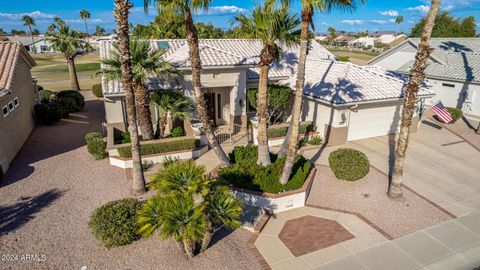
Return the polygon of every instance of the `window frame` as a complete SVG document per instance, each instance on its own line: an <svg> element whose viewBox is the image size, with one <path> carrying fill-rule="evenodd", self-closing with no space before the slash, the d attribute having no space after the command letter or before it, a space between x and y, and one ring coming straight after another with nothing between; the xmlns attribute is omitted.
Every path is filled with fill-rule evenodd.
<svg viewBox="0 0 480 270"><path fill-rule="evenodd" d="M15 108L13 101L13 100L9 102L8 101L8 105L7 103L10 112L12 112Z"/></svg>
<svg viewBox="0 0 480 270"><path fill-rule="evenodd" d="M3 105L2 110L3 116L6 117L10 114L10 111L8 107L8 104L4 106ZM6 109L6 114L5 112Z"/></svg>
<svg viewBox="0 0 480 270"><path fill-rule="evenodd" d="M15 97L13 100L14 108L16 108L20 105L19 102L18 97Z"/></svg>

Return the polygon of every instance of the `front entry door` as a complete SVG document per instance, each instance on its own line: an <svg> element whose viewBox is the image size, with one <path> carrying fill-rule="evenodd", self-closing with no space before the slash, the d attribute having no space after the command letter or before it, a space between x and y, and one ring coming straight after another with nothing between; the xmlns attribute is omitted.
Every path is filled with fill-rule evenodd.
<svg viewBox="0 0 480 270"><path fill-rule="evenodd" d="M215 122L216 117L215 112L215 93L204 93L204 97L207 111L207 114L209 118L210 122L213 126L216 126L216 120Z"/></svg>

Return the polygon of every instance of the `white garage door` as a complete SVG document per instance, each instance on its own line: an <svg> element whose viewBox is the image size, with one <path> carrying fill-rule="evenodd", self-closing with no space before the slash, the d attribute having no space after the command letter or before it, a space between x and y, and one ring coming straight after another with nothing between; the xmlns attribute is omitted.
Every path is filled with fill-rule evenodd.
<svg viewBox="0 0 480 270"><path fill-rule="evenodd" d="M391 134L398 132L401 119L401 114L400 105L396 106L392 106L376 108L360 109L356 112L351 111L348 134L348 140L355 140Z"/></svg>

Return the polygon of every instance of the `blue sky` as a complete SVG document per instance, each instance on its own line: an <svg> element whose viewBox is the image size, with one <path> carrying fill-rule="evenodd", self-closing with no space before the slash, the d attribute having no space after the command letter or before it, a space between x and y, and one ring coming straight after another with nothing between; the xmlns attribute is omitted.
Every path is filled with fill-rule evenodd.
<svg viewBox="0 0 480 270"><path fill-rule="evenodd" d="M21 1L7 0L1 0L0 13L0 28L8 31L12 29L25 29L21 22L21 17L26 14L31 15L36 20L37 28L43 31L52 21L53 17L58 16L65 20L75 28L83 30L83 22L79 17L79 11L85 7L93 14L89 22L90 29L94 29L97 24L109 30L114 29L114 21L112 13L113 0L84 0L80 1L66 0L25 0ZM328 27L332 26L338 30L359 31L396 30L397 26L392 22L399 13L405 17L404 23L400 27L401 31L408 32L415 23L423 17L428 9L429 0L367 0L366 5L351 13L335 11L330 14L316 14L315 19L316 32L325 32ZM257 1L251 0L213 0L208 13L197 14L196 21L211 22L216 26L228 29L233 16L239 12L248 12ZM473 15L480 24L480 0L442 0L442 8L451 11L455 16L464 17ZM143 0L131 0L135 4L130 19L132 23L147 23L153 19L155 11L150 12L149 17L143 13ZM297 12L301 9L297 0L293 8Z"/></svg>

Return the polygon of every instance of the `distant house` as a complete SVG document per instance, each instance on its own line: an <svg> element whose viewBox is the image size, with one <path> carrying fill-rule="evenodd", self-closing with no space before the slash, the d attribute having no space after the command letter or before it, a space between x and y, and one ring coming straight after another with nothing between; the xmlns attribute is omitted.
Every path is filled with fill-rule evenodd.
<svg viewBox="0 0 480 270"><path fill-rule="evenodd" d="M352 45L355 47L363 48L370 47L374 47L375 43L375 39L372 37L360 37L354 41Z"/></svg>
<svg viewBox="0 0 480 270"><path fill-rule="evenodd" d="M12 42L18 42L22 44L28 52L33 53L33 47L35 47L37 53L55 53L55 50L51 49L50 46L51 46L50 42L48 42L44 36L34 36L33 39L33 44L32 42L32 38L28 36L7 36L8 40Z"/></svg>
<svg viewBox="0 0 480 270"><path fill-rule="evenodd" d="M35 66L35 62L24 47L20 43L12 42L4 42L0 41L0 106L1 110L0 121L0 175L6 172L9 167L10 163L14 158L29 136L35 125L34 116L34 108L36 92L36 85L31 75L30 69Z"/></svg>
<svg viewBox="0 0 480 270"><path fill-rule="evenodd" d="M90 36L88 39L89 43L95 50L99 50L100 42L105 41L111 41L115 39L116 39L116 35L112 34L111 35L103 36Z"/></svg>
<svg viewBox="0 0 480 270"><path fill-rule="evenodd" d="M341 36L336 37L333 42L335 46L346 46L350 44L351 42L352 41L357 39L354 37L341 35Z"/></svg>
<svg viewBox="0 0 480 270"><path fill-rule="evenodd" d="M336 57L317 42L312 40L307 57L306 76L302 120L311 121L317 126L317 131L332 144L342 144L348 141L389 134L397 132L399 123L400 109L405 81L403 76L389 72L379 67L362 67L349 63L339 62ZM247 109L247 89L258 87L259 73L258 63L262 45L259 40L233 39L200 39L199 44L200 54L203 69L201 74L202 88L206 102L207 112L212 124L218 127L223 125L233 130L235 124L246 130L249 120ZM165 59L184 72L178 80L178 84L189 98L194 96L191 79L191 70L188 43L183 39L176 40L151 40L151 47L166 49ZM110 81L102 79L106 114L107 127L124 127L126 118L125 97L121 84L118 80ZM295 84L299 47L296 45L289 48L283 48L284 54L279 63L272 64L269 74L269 83L288 85L293 88ZM101 42L100 53L102 58L109 56L113 42ZM166 87L156 78L151 78L150 88L173 88L169 83ZM152 107L152 124L156 126L158 111ZM423 88L421 94L422 99L431 97L432 93ZM193 112L193 119L198 117L197 113Z"/></svg>
<svg viewBox="0 0 480 270"><path fill-rule="evenodd" d="M407 36L403 34L398 35L394 34L386 34L378 37L375 41L378 45L379 44L386 46L390 48L395 46L399 44L407 39Z"/></svg>
<svg viewBox="0 0 480 270"><path fill-rule="evenodd" d="M433 102L439 100L447 106L459 108L468 116L480 119L480 38L433 38L430 42L433 51L428 62L428 66L426 70L426 81L437 96L431 100ZM399 72L404 74L408 74L413 64L418 45L420 40L417 38L411 38L373 59L368 63L371 65L377 65L387 69Z"/></svg>

